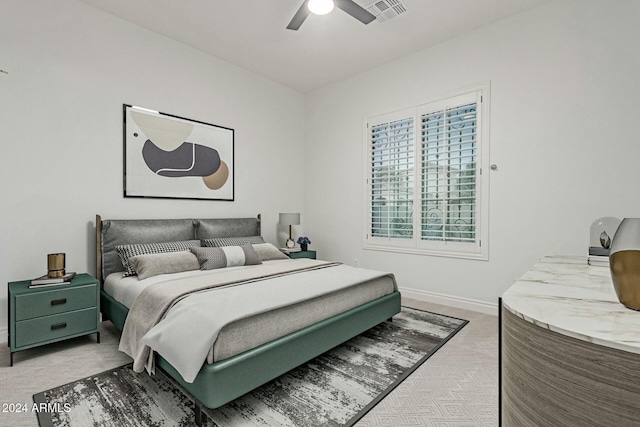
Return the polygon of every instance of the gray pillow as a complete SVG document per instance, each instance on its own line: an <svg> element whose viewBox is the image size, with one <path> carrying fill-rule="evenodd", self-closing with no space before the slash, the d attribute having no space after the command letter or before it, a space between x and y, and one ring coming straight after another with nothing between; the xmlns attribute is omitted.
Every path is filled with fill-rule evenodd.
<svg viewBox="0 0 640 427"><path fill-rule="evenodd" d="M272 244L270 243L261 243L259 244L254 244L253 247L261 261L264 261L280 259L288 259L290 258Z"/></svg>
<svg viewBox="0 0 640 427"><path fill-rule="evenodd" d="M131 276L136 274L134 267L130 264L129 259L137 255L165 253L169 252L188 251L192 247L200 247L200 240L189 240L189 241L155 243L120 245L116 246L115 248L125 269L125 273L124 276Z"/></svg>
<svg viewBox="0 0 640 427"><path fill-rule="evenodd" d="M248 243L255 244L264 243L264 239L260 236L247 236L243 237L234 237L216 238L202 239L202 246L207 247L213 247L234 246L243 245Z"/></svg>
<svg viewBox="0 0 640 427"><path fill-rule="evenodd" d="M197 257L192 253L188 251L181 251L179 252L172 252L156 254L147 254L139 255L129 258L129 262L135 270L140 280L162 274L167 274L193 270L198 270L200 267Z"/></svg>
<svg viewBox="0 0 640 427"><path fill-rule="evenodd" d="M190 249L196 256L201 270L207 270L230 267L237 266L253 265L262 264L256 252L253 248L251 244L247 244L239 246L211 247L194 247Z"/></svg>

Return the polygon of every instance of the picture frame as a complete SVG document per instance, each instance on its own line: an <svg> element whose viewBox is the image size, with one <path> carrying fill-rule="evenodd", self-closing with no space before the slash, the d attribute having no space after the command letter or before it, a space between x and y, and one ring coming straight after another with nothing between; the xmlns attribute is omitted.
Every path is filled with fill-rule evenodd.
<svg viewBox="0 0 640 427"><path fill-rule="evenodd" d="M229 128L123 103L123 133L124 155L123 186L124 197L209 200L234 201L234 129Z"/></svg>

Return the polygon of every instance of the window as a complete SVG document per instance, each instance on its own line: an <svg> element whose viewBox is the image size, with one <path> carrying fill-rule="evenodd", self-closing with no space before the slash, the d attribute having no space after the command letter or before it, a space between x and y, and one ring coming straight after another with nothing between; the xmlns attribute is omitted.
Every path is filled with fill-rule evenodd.
<svg viewBox="0 0 640 427"><path fill-rule="evenodd" d="M488 139L486 135L488 110L488 84L469 91L408 109L367 118L366 157L366 219L365 248L401 251L470 258L487 259L488 193Z"/></svg>
<svg viewBox="0 0 640 427"><path fill-rule="evenodd" d="M414 184L414 131L415 125L413 117L404 117L383 122L372 125L370 138L371 148L371 235L377 237L407 239L411 239L413 235L411 218L413 210Z"/></svg>

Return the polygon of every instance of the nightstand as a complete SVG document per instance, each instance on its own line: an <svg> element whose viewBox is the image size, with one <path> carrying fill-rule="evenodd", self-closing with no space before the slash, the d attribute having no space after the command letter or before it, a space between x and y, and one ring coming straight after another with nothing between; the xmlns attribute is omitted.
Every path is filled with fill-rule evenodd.
<svg viewBox="0 0 640 427"><path fill-rule="evenodd" d="M36 288L29 288L32 281L28 280L8 283L10 365L13 366L13 353L24 350L80 336L96 333L97 343L101 342L99 330L100 319L99 282L89 274L77 274L68 285L43 286Z"/></svg>
<svg viewBox="0 0 640 427"><path fill-rule="evenodd" d="M302 251L286 253L286 255L293 259L299 258L303 258L316 259L316 251L308 250L306 251Z"/></svg>

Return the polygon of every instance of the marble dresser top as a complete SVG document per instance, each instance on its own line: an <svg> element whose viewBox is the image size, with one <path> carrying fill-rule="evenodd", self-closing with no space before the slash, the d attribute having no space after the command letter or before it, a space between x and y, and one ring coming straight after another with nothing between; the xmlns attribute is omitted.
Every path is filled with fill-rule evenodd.
<svg viewBox="0 0 640 427"><path fill-rule="evenodd" d="M605 267L587 265L586 256L554 256L544 258L530 269L503 294L502 301L506 309L521 318L536 325L562 334L593 343L640 354L640 311L635 311L627 308L618 301L612 282L609 269Z"/></svg>

